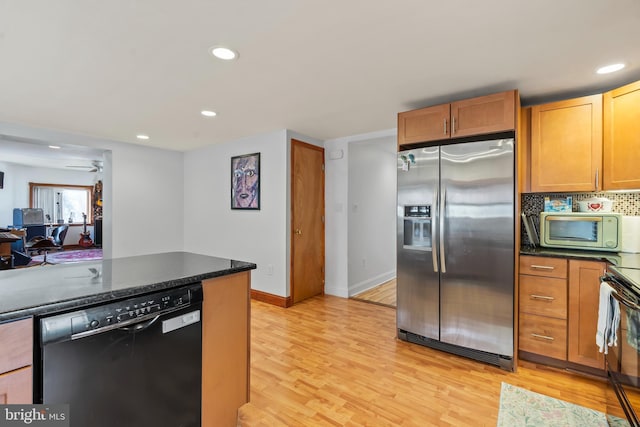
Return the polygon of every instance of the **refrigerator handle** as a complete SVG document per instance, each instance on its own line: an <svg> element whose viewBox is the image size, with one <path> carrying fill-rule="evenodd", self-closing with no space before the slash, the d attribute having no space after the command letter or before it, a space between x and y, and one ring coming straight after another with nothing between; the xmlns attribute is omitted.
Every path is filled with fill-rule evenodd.
<svg viewBox="0 0 640 427"><path fill-rule="evenodd" d="M431 247L432 251L432 260L434 272L438 272L437 248L434 243L436 235L436 230L435 209L432 214L431 221L431 229L432 243ZM434 190L435 200L436 206L438 206L438 199L439 195L438 188L437 184Z"/></svg>
<svg viewBox="0 0 640 427"><path fill-rule="evenodd" d="M440 210L440 219L439 217L440 225L440 234L439 238L440 254L440 259L441 273L446 273L445 255L444 238L444 226L445 218L446 196L446 187L442 187L442 196L439 204Z"/></svg>

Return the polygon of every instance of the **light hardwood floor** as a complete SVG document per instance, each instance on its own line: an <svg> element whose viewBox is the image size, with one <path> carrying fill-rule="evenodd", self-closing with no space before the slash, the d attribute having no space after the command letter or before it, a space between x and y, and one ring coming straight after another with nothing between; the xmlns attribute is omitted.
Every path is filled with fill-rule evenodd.
<svg viewBox="0 0 640 427"><path fill-rule="evenodd" d="M393 279L380 285L351 297L353 299L374 303L396 308L396 279Z"/></svg>
<svg viewBox="0 0 640 427"><path fill-rule="evenodd" d="M515 374L489 365L397 340L395 328L395 309L332 296L321 296L307 300L286 309L256 301L252 301L251 372L251 401L239 410L238 426L496 426L501 381L601 411L605 410L605 381L522 362Z"/></svg>

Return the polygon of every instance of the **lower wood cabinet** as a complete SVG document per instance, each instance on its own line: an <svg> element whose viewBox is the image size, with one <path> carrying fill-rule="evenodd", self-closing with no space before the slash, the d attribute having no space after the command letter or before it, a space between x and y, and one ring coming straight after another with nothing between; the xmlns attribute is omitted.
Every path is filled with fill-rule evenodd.
<svg viewBox="0 0 640 427"><path fill-rule="evenodd" d="M0 324L0 404L28 404L33 403L32 385L33 381L32 376L33 342L33 322L31 318Z"/></svg>
<svg viewBox="0 0 640 427"><path fill-rule="evenodd" d="M520 256L519 295L519 350L528 354L554 359L567 365L579 365L600 370L604 370L604 359L595 342L598 310L600 279L606 268L606 263L597 261L531 256ZM527 354L520 353L520 357L527 360Z"/></svg>
<svg viewBox="0 0 640 427"><path fill-rule="evenodd" d="M604 355L600 353L595 341L597 326L599 299L600 279L606 269L606 263L594 261L569 260L569 308L568 331L568 350L567 361L599 369L604 369Z"/></svg>
<svg viewBox="0 0 640 427"><path fill-rule="evenodd" d="M0 375L0 404L29 404L33 402L32 383L32 368L29 366L6 373Z"/></svg>
<svg viewBox="0 0 640 427"><path fill-rule="evenodd" d="M249 401L249 367L250 329L250 272L242 272L203 281L204 300L203 304L202 329L202 426L237 426L237 409Z"/></svg>
<svg viewBox="0 0 640 427"><path fill-rule="evenodd" d="M567 335L566 320L549 317L533 315L526 313L521 313L519 326L520 334L520 341L519 346L520 350L542 355L562 360L566 359L567 349Z"/></svg>

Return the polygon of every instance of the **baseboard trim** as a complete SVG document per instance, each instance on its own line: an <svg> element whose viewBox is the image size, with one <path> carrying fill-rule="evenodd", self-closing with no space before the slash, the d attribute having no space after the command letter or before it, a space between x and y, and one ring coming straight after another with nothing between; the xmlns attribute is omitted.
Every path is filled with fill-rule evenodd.
<svg viewBox="0 0 640 427"><path fill-rule="evenodd" d="M251 299L267 303L273 305L285 308L289 307L293 305L291 297L284 297L272 294L257 290L251 289Z"/></svg>
<svg viewBox="0 0 640 427"><path fill-rule="evenodd" d="M360 282L349 287L349 297L357 296L359 294L382 284L392 279L396 278L396 271L392 270L368 279L364 281Z"/></svg>

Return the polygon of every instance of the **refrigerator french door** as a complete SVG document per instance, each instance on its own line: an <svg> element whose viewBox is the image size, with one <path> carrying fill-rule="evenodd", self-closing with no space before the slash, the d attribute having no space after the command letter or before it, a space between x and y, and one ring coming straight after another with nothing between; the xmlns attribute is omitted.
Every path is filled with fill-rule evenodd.
<svg viewBox="0 0 640 427"><path fill-rule="evenodd" d="M479 360L513 371L515 225L514 138L496 139L422 147L400 152L398 159L397 325L399 338Z"/></svg>

